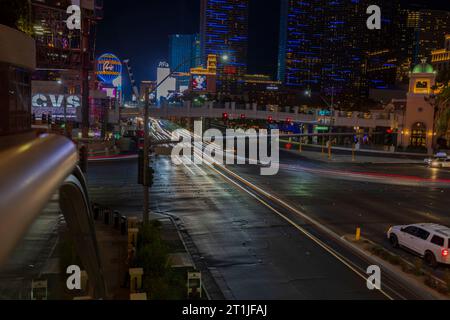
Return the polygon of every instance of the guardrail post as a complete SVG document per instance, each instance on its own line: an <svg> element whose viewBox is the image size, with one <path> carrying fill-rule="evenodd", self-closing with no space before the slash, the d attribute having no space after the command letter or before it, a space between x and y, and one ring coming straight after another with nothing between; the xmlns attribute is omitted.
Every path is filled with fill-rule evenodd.
<svg viewBox="0 0 450 320"><path fill-rule="evenodd" d="M88 152L87 147L83 145L83 146L80 147L79 152L79 166L81 170L83 173L87 173L88 161Z"/></svg>
<svg viewBox="0 0 450 320"><path fill-rule="evenodd" d="M354 142L352 145L352 161L354 162L356 159L356 149L355 151L356 146Z"/></svg>
<svg viewBox="0 0 450 320"><path fill-rule="evenodd" d="M100 211L100 207L96 204L95 204L91 207L93 207L94 220L97 221L99 219Z"/></svg>
<svg viewBox="0 0 450 320"><path fill-rule="evenodd" d="M104 212L104 223L105 225L109 225L110 223L110 219L111 211L109 209L105 209Z"/></svg>
<svg viewBox="0 0 450 320"><path fill-rule="evenodd" d="M328 159L331 160L332 160L332 142L330 139L328 142Z"/></svg>
<svg viewBox="0 0 450 320"><path fill-rule="evenodd" d="M114 228L117 230L121 229L120 228L120 213L116 211L114 213Z"/></svg>
<svg viewBox="0 0 450 320"><path fill-rule="evenodd" d="M358 227L356 230L355 239L355 241L360 241L361 237L361 228Z"/></svg>
<svg viewBox="0 0 450 320"><path fill-rule="evenodd" d="M124 216L122 216L121 219L121 235L127 235L127 218Z"/></svg>

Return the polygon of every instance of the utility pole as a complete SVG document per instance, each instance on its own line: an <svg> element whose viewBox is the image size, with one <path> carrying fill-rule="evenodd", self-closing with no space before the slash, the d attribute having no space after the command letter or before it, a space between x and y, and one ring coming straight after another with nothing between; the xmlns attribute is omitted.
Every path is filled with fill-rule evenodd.
<svg viewBox="0 0 450 320"><path fill-rule="evenodd" d="M81 70L82 92L82 137L85 139L89 138L90 119L89 108L89 85L90 55L90 21L88 17L82 18L81 29Z"/></svg>
<svg viewBox="0 0 450 320"><path fill-rule="evenodd" d="M145 90L145 97L144 120L144 160L143 177L144 181L143 185L144 199L144 206L143 219L144 225L148 225L149 221L149 172L150 158L149 156L151 144L150 138L149 125L149 89L148 86Z"/></svg>

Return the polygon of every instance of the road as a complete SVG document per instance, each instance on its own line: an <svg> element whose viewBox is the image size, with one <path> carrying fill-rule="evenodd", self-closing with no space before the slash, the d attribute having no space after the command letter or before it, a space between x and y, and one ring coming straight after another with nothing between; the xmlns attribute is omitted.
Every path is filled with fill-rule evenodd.
<svg viewBox="0 0 450 320"><path fill-rule="evenodd" d="M354 234L357 227L361 227L363 236L391 249L385 235L390 226L426 222L431 222L450 226L449 206L450 202L450 171L443 169L430 169L422 165L400 164L338 164L318 162L287 152L281 152L281 169L276 177L265 177L258 174L258 168L247 166L231 166L231 170L277 197L292 205L340 235ZM399 249L397 253L410 260L415 259L412 255Z"/></svg>
<svg viewBox="0 0 450 320"><path fill-rule="evenodd" d="M153 164L157 174L151 193L151 211L165 213L179 217L204 260L216 278L218 284L229 299L387 299L385 295L377 291L369 291L360 270L355 271L339 259L340 253L336 251L337 257L332 254L278 215L251 194L234 185L206 166L173 166L169 158L159 157ZM142 205L142 188L136 184L137 161L128 160L119 162L90 164L88 177L92 199L129 215L140 214ZM357 257L352 257L352 261L359 260L357 264L367 266L366 262Z"/></svg>

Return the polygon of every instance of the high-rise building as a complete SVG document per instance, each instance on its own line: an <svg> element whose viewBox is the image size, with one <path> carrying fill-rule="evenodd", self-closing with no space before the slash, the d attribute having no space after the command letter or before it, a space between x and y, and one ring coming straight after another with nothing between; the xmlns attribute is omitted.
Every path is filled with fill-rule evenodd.
<svg viewBox="0 0 450 320"><path fill-rule="evenodd" d="M81 48L80 30L69 30L66 21L68 17L67 10L68 6L72 5L73 1L69 0L31 0L32 12L31 20L33 36L36 40L37 60L37 64L38 68L53 69L75 69L79 68L81 61L80 46ZM89 20L91 29L90 36L90 47L89 56L92 63L95 61L94 53L95 43L95 35L96 21L102 18L102 1L84 1L81 7L83 16Z"/></svg>
<svg viewBox="0 0 450 320"><path fill-rule="evenodd" d="M367 7L365 1L321 0L309 0L303 1L281 0L280 38L278 72L278 79L290 87L296 87L297 89L321 94L331 104L354 97L362 97L367 95L367 83L363 75L365 62L364 58L365 44L362 29L366 27L365 19Z"/></svg>
<svg viewBox="0 0 450 320"><path fill-rule="evenodd" d="M35 115L57 118L67 118L67 111L64 107L66 98L77 97L77 106L70 116L82 122L84 128L88 128L89 118L89 111L93 111L93 104L96 98L89 99L91 94L97 89L97 81L93 67L95 63L95 53L96 27L98 22L102 17L103 1L98 0L81 2L82 19L82 27L90 32L82 32L76 29L70 30L67 25L68 14L66 9L76 2L69 0L31 0L31 13L32 35L36 43L36 56L37 68L33 75L32 90L33 98L38 97L42 94L52 94L58 98L55 103L47 104L47 107L42 107L46 104L38 103L33 105ZM86 55L82 54L82 49L86 49ZM82 34L86 35L83 42Z"/></svg>
<svg viewBox="0 0 450 320"><path fill-rule="evenodd" d="M201 52L199 34L190 34L186 35L182 34L169 35L169 63L172 69L177 72L182 72L187 73L190 69L201 65ZM176 71L175 68L179 68Z"/></svg>
<svg viewBox="0 0 450 320"><path fill-rule="evenodd" d="M429 61L432 51L441 48L442 44L442 39L448 34L450 34L450 11L430 10L420 10L420 16L418 28L418 41L415 59L414 63L418 63L425 58Z"/></svg>
<svg viewBox="0 0 450 320"><path fill-rule="evenodd" d="M287 86L291 86L306 90L320 91L321 87L322 71L322 41L323 37L322 30L324 9L320 0L301 1L281 0L280 35L280 39L278 65L278 80L284 82Z"/></svg>
<svg viewBox="0 0 450 320"><path fill-rule="evenodd" d="M369 89L392 89L396 88L397 78L397 73L401 59L400 58L401 54L400 50L406 47L407 40L401 41L402 33L402 25L398 22L404 22L404 16L402 16L399 4L395 1L379 1L378 5L382 8L382 21L380 30L369 30L364 34L365 44L366 76ZM408 64L408 71L410 70Z"/></svg>
<svg viewBox="0 0 450 320"><path fill-rule="evenodd" d="M368 96L368 86L367 79L365 75L366 61L365 57L367 49L368 33L366 22L368 16L366 13L367 9L371 3L365 0L360 1L332 0L320 1L324 12L322 24L319 25L319 33L322 34L322 74L321 93L332 106L348 106Z"/></svg>
<svg viewBox="0 0 450 320"><path fill-rule="evenodd" d="M176 90L176 78L170 76L171 74L171 70L169 64L165 62L160 62L157 69L157 83L163 83L157 88L156 95L156 99L158 104L164 100L169 98L170 94L173 94ZM164 78L166 80L163 82Z"/></svg>
<svg viewBox="0 0 450 320"><path fill-rule="evenodd" d="M449 34L445 36L445 39L444 48L432 51L432 62L433 66L437 72L450 71L450 34Z"/></svg>
<svg viewBox="0 0 450 320"><path fill-rule="evenodd" d="M198 34L186 35L177 34L169 36L169 65L173 71L178 72L175 76L177 79L177 89L183 92L183 88L188 88L190 79L189 74L189 69L201 66L201 54L200 39Z"/></svg>
<svg viewBox="0 0 450 320"><path fill-rule="evenodd" d="M396 47L398 50L398 62L399 66L397 72L397 81L405 84L409 82L409 73L412 67L418 64L424 59L430 61L432 51L440 49L442 45L442 40L446 34L450 34L450 11L431 10L403 5L400 10L398 22L398 43Z"/></svg>
<svg viewBox="0 0 450 320"><path fill-rule="evenodd" d="M226 93L237 93L242 88L239 84L243 84L242 76L246 74L247 68L248 34L248 12L249 0L201 0L201 7L200 32L203 61L205 65L207 55L213 54L218 56L218 69L217 88L219 92Z"/></svg>
<svg viewBox="0 0 450 320"><path fill-rule="evenodd" d="M281 0L280 38L278 66L278 79L289 87L308 93L319 94L332 105L349 105L367 98L370 88L379 89L393 89L400 83L408 84L411 67L425 58L429 60L432 50L440 49L442 37L449 32L450 12L424 9L389 0L363 0L355 1L333 0L307 0L303 1ZM367 9L370 5L378 5L382 10L381 30L368 30L366 24L368 16Z"/></svg>

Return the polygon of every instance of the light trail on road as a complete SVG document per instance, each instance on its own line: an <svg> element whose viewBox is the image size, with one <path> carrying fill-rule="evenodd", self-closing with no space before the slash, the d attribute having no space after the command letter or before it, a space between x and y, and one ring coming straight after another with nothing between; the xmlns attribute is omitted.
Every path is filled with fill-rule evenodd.
<svg viewBox="0 0 450 320"><path fill-rule="evenodd" d="M317 174L321 176L329 178L359 181L376 183L425 187L423 186L432 187L441 187L450 188L450 179L430 178L425 178L421 177L387 173L371 172L362 172L345 170L323 169L308 167L299 165L285 164L281 163L279 167L287 171L296 171L294 172L302 171L313 174Z"/></svg>

